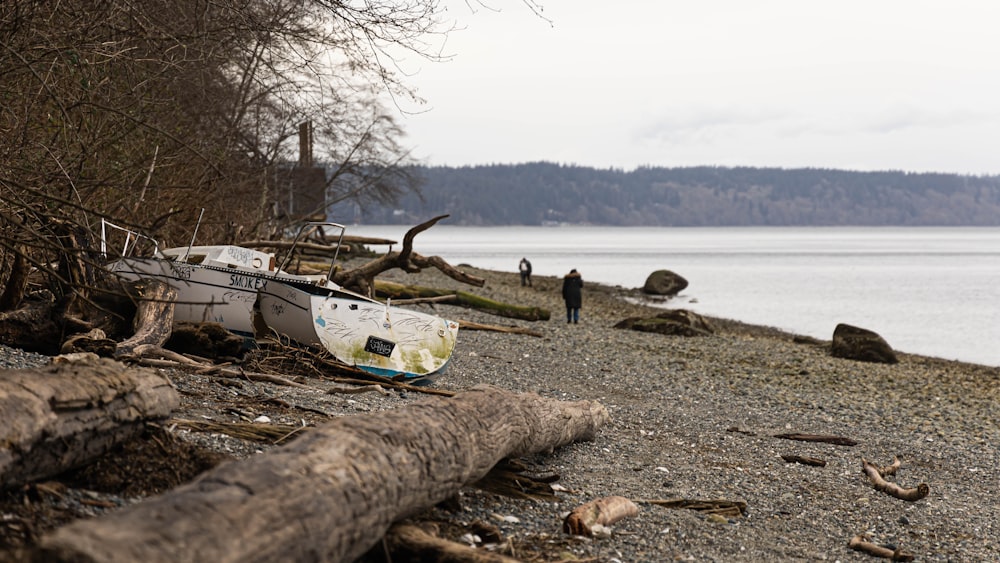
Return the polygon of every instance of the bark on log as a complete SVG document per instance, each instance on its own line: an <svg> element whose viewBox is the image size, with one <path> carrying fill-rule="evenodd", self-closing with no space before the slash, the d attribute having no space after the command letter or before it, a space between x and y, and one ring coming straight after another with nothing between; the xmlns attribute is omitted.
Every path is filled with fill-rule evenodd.
<svg viewBox="0 0 1000 563"><path fill-rule="evenodd" d="M480 386L449 399L433 398L407 407L368 416L343 417L307 432L291 443L240 463L227 463L166 494L99 519L79 521L59 529L41 540L39 555L49 561L210 561L223 562L316 561L353 561L378 542L393 523L455 495L461 487L481 478L502 459L546 451L580 440L590 440L609 417L603 406L590 401L566 402Z"/></svg>
<svg viewBox="0 0 1000 563"><path fill-rule="evenodd" d="M165 419L179 403L178 395L168 380L153 370L127 367L117 362L82 354L83 360L69 362L58 358L50 365L33 369L0 371L0 462L0 488L18 485L29 481L47 478L92 461L118 444L139 434L147 421Z"/></svg>
<svg viewBox="0 0 1000 563"><path fill-rule="evenodd" d="M627 517L637 516L639 508L629 499L619 496L611 496L594 500L576 508L565 518L563 525L563 531L571 535L584 536L593 536L593 530L596 525L609 526Z"/></svg>
<svg viewBox="0 0 1000 563"><path fill-rule="evenodd" d="M177 290L163 282L156 280L149 279L136 282L134 286L139 298L134 324L135 332L133 336L117 345L114 356L119 357L134 355L139 346L149 346L162 347L170 336L174 313L174 302L177 296Z"/></svg>
<svg viewBox="0 0 1000 563"><path fill-rule="evenodd" d="M929 486L923 482L914 488L904 488L895 483L889 482L884 479L881 468L862 458L862 467L863 471L868 477L875 489L901 500L912 502L925 498L929 493ZM887 466L891 468L894 466Z"/></svg>

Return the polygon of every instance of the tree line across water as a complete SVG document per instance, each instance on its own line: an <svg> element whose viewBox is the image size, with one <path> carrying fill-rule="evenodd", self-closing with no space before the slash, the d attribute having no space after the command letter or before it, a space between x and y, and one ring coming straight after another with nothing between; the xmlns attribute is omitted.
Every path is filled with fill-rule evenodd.
<svg viewBox="0 0 1000 563"><path fill-rule="evenodd" d="M566 223L629 226L752 226L756 225L965 226L1000 226L1000 177L894 171L869 172L811 168L799 169L706 166L677 168L641 167L630 171L538 162L521 164L454 167L416 166L413 171L423 182L420 193L408 193L394 204L332 211L336 219L376 224L413 224L423 218L448 213L452 225L536 225Z"/></svg>

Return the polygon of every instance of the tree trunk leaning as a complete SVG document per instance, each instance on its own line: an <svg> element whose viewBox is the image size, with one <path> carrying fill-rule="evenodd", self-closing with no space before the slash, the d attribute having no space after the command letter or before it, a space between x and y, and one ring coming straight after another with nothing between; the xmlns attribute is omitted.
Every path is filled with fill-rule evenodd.
<svg viewBox="0 0 1000 563"><path fill-rule="evenodd" d="M134 335L116 346L115 357L133 356L139 347L162 347L170 336L174 317L174 302L177 297L177 289L157 280L147 279L135 282L134 288L139 300L133 324Z"/></svg>
<svg viewBox="0 0 1000 563"><path fill-rule="evenodd" d="M150 369L128 367L113 361L86 355L84 360L70 362L58 358L48 366L32 369L0 371L0 462L0 489L50 477L90 462L119 444L141 433L146 421L165 419L180 402L176 391L167 379Z"/></svg>
<svg viewBox="0 0 1000 563"><path fill-rule="evenodd" d="M592 401L563 402L530 394L519 394L479 385L452 398L434 398L406 407L366 416L343 417L308 432L290 444L242 462L224 464L172 492L98 519L80 521L61 528L41 540L39 556L48 561L210 561L221 562L322 561L353 561L377 544L394 522L424 510L456 494L460 488L485 476L499 461L559 447L575 441L591 439L610 418L604 407Z"/></svg>

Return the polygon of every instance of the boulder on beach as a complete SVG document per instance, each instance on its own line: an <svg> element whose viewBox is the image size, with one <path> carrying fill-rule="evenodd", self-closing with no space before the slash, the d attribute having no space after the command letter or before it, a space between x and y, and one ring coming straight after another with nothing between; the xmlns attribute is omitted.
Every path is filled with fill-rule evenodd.
<svg viewBox="0 0 1000 563"><path fill-rule="evenodd" d="M841 323L837 325L834 331L830 354L835 357L877 363L896 364L898 360L892 348L879 334L869 330Z"/></svg>
<svg viewBox="0 0 1000 563"><path fill-rule="evenodd" d="M706 319L695 313L682 309L674 309L660 313L653 317L633 317L627 318L615 324L613 328L626 329L675 336L706 336L714 333L714 329Z"/></svg>
<svg viewBox="0 0 1000 563"><path fill-rule="evenodd" d="M669 270L656 270L648 276L643 287L643 292L647 294L667 296L674 296L684 289L688 286L688 281L681 276Z"/></svg>

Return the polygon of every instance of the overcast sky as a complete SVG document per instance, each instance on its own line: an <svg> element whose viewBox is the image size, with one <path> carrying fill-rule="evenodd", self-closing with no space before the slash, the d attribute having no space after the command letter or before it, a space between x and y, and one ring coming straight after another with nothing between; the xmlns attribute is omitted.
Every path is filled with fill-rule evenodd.
<svg viewBox="0 0 1000 563"><path fill-rule="evenodd" d="M420 114L400 117L415 156L432 165L464 165L542 161L629 170L643 165L674 167L702 165L924 171L1000 175L1000 3L993 0L880 0L824 2L803 0L541 0L547 21L536 17L520 0L491 0L500 11L469 7L465 0L442 0L462 29L451 33L442 53L455 55L448 63L404 61L404 69L415 72L408 81L428 103Z"/></svg>

